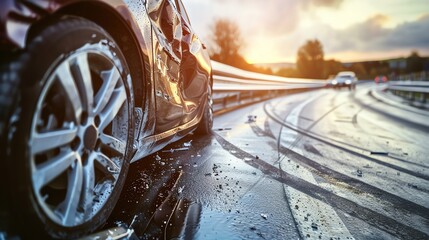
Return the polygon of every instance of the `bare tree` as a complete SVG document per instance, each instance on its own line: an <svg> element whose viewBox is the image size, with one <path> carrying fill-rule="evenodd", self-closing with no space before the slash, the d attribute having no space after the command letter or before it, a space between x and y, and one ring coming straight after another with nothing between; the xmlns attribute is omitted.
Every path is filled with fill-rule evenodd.
<svg viewBox="0 0 429 240"><path fill-rule="evenodd" d="M297 61L297 67L302 77L306 78L321 79L323 78L324 72L323 74L324 68L324 54L322 45L319 40L315 39L316 40L310 40L298 50Z"/></svg>
<svg viewBox="0 0 429 240"><path fill-rule="evenodd" d="M226 19L217 19L213 27L212 40L214 44L212 47L212 59L216 60L223 63L231 65L237 65L237 61L242 61L243 59L239 53L241 47L243 43L238 25L231 21Z"/></svg>

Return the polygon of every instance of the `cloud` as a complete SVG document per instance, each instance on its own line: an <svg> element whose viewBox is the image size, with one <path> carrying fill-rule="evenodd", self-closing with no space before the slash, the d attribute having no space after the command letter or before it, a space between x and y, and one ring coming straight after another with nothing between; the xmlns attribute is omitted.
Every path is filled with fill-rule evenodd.
<svg viewBox="0 0 429 240"><path fill-rule="evenodd" d="M314 6L319 7L330 7L337 8L342 4L343 0L310 0L309 3Z"/></svg>
<svg viewBox="0 0 429 240"><path fill-rule="evenodd" d="M304 29L301 29L297 32L289 36L287 40L290 45L296 48L296 43L291 39L301 39L301 46L306 39L318 38L324 47L325 55L336 55L349 52L360 53L363 59L365 54L381 53L382 52L388 53L409 52L412 50L416 50L424 52L429 52L429 20L429 15L421 17L415 21L405 22L393 28L384 27L390 18L382 14L378 14L360 23L353 25L348 28L341 30L335 29L327 25L322 24L314 25ZM314 32L313 36L306 34L306 32Z"/></svg>
<svg viewBox="0 0 429 240"><path fill-rule="evenodd" d="M298 28L301 18L306 11L309 11L310 7L338 7L344 0L270 0L269 2L260 0L213 0L209 1L195 0L190 0L185 3L191 18L199 19L197 23L193 22L196 26L197 30L204 29L199 32L206 32L206 35L210 34L207 30L215 19L224 18L237 22L244 36L251 36L257 34L275 37L293 32Z"/></svg>
<svg viewBox="0 0 429 240"><path fill-rule="evenodd" d="M379 47L382 48L395 48L424 48L429 49L429 16L427 16L418 20L414 22L408 22L400 25L394 29L389 32L388 35L381 39L382 41L379 42Z"/></svg>
<svg viewBox="0 0 429 240"><path fill-rule="evenodd" d="M422 15L419 19L419 21L424 21L428 19L429 19L429 14L426 14Z"/></svg>
<svg viewBox="0 0 429 240"><path fill-rule="evenodd" d="M352 36L354 45L348 46L351 48L355 48L362 51L370 50L394 50L398 49L423 48L429 48L429 17L424 17L415 21L402 23L394 28L387 28L383 26L388 17L381 15L376 15L366 21L339 32L345 36Z"/></svg>

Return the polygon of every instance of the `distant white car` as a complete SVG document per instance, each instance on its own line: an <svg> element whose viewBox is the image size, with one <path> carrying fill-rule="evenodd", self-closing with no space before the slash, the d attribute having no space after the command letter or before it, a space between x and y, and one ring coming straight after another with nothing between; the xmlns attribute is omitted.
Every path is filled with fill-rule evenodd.
<svg viewBox="0 0 429 240"><path fill-rule="evenodd" d="M331 83L334 88L338 88L340 89L343 87L348 87L349 90L355 89L357 78L354 72L349 71L345 71L343 72L339 72L331 82Z"/></svg>

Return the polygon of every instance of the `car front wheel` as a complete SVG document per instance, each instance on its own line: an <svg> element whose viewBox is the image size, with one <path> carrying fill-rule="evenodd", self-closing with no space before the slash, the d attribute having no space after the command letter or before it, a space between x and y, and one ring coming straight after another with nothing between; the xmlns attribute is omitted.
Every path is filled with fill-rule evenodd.
<svg viewBox="0 0 429 240"><path fill-rule="evenodd" d="M14 63L18 88L16 96L12 96L15 110L8 122L8 164L12 173L8 176L11 181L10 194L13 223L13 229L26 238L39 238L43 236L51 238L74 238L95 230L106 221L117 201L127 173L133 138L133 99L127 64L121 52L112 37L99 26L85 19L67 17L61 19L47 27L31 40L27 48Z"/></svg>

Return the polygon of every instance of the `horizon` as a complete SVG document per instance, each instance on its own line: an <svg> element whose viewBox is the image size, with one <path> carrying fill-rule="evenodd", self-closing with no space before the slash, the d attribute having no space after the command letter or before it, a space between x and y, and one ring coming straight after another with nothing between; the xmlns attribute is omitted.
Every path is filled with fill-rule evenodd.
<svg viewBox="0 0 429 240"><path fill-rule="evenodd" d="M411 55L412 51L406 56L390 57L386 58L366 59L361 60L341 61L337 59L333 58L324 58L325 61L334 60L338 61L342 63L351 63L368 62L385 61L401 59L405 59L409 57ZM296 61L284 61L282 62L258 62L252 63L248 62L248 63L253 65L262 64L296 64ZM419 56L423 58L429 58L429 54L427 55L423 55L419 53Z"/></svg>

